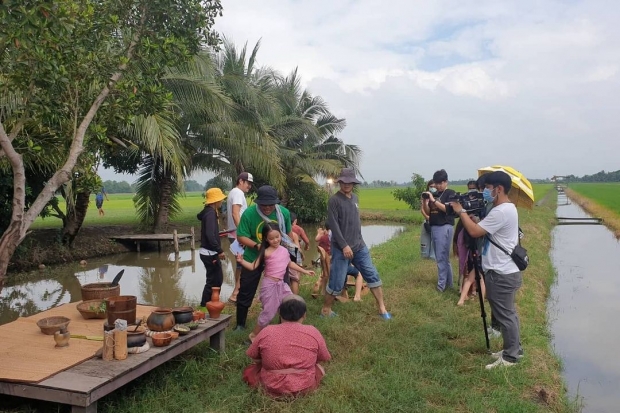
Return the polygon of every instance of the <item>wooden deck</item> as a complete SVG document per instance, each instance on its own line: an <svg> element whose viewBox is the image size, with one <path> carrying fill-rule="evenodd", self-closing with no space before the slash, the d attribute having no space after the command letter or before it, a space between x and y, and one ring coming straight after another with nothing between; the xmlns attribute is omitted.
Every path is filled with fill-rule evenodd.
<svg viewBox="0 0 620 413"><path fill-rule="evenodd" d="M38 383L16 383L0 381L0 393L34 399L67 404L72 406L72 413L96 413L98 400L124 385L166 362L187 350L208 339L212 348L218 351L224 350L225 344L225 330L231 319L231 315L221 315L218 320L209 320L185 336L181 336L166 347L154 347L150 338L147 339L152 348L143 354L130 354L126 360L120 361L104 361L98 358L92 358L64 371L58 373Z"/></svg>
<svg viewBox="0 0 620 413"><path fill-rule="evenodd" d="M158 242L158 250L161 251L161 242L173 242L174 246L175 252L179 252L178 244L184 242L191 242L191 248L193 251L195 242L194 227L191 228L191 233L187 234L184 233L178 234L175 229L172 234L167 234L163 233L157 234L139 234L119 235L108 237L114 241L128 243L134 243L138 252L140 252L140 246L141 242Z"/></svg>

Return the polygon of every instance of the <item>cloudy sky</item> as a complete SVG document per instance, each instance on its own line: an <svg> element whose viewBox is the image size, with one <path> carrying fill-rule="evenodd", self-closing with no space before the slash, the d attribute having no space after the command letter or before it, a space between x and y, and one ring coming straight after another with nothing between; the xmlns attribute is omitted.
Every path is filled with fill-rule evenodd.
<svg viewBox="0 0 620 413"><path fill-rule="evenodd" d="M453 180L473 177L478 167L496 164L510 165L532 178L543 178L558 174L588 174L603 170L620 170L620 139L616 136L619 126L620 2L596 0L517 0L400 0L378 1L312 0L224 0L224 16L217 21L216 29L238 45L248 42L250 48L260 39L259 63L287 73L297 66L308 90L325 98L334 114L347 119L347 127L340 137L346 142L361 146L363 153L361 168L364 179L407 181L414 171L429 178L436 169L445 168Z"/></svg>

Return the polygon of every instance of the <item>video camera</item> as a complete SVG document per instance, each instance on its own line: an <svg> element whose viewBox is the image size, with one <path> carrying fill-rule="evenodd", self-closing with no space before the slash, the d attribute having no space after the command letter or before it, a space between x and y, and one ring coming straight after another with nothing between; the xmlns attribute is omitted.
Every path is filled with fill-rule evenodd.
<svg viewBox="0 0 620 413"><path fill-rule="evenodd" d="M486 209L486 202L483 197L483 193L476 191L464 193L456 193L450 196L446 201L446 213L450 215L454 215L454 211L452 207L449 203L452 202L456 202L460 203L465 210L467 210L468 214L472 214L481 218Z"/></svg>

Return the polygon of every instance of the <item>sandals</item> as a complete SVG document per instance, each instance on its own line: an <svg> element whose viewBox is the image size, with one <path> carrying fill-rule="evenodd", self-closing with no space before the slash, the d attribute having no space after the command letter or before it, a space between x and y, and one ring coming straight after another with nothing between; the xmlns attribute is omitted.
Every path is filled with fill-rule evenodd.
<svg viewBox="0 0 620 413"><path fill-rule="evenodd" d="M336 317L337 315L337 313L333 311L329 311L331 312L327 315L326 315L322 313L320 315L321 318L329 318Z"/></svg>

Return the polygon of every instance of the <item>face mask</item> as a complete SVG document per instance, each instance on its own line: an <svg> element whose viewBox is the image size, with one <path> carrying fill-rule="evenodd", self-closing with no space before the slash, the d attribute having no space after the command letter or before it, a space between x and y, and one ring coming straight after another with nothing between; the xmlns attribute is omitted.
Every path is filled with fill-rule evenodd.
<svg viewBox="0 0 620 413"><path fill-rule="evenodd" d="M483 199L488 202L492 202L495 200L496 196L492 196L492 189L486 188L485 188L483 192Z"/></svg>
<svg viewBox="0 0 620 413"><path fill-rule="evenodd" d="M430 189L429 187L429 191L433 194L437 192L437 189L435 187L431 187Z"/></svg>

